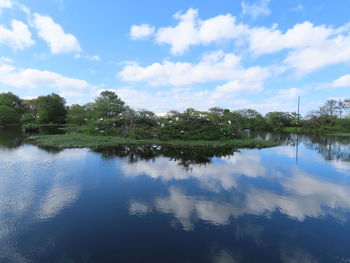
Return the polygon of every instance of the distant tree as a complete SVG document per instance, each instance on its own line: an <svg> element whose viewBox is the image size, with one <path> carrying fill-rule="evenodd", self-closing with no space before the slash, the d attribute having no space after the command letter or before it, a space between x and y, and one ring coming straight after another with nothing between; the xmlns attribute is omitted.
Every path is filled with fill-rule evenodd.
<svg viewBox="0 0 350 263"><path fill-rule="evenodd" d="M101 92L100 96L96 98L93 111L94 111L94 115L96 119L100 119L104 120L109 119L118 119L125 108L124 107L125 103L118 97L118 95L111 91L105 91Z"/></svg>
<svg viewBox="0 0 350 263"><path fill-rule="evenodd" d="M22 101L18 96L10 92L6 93L1 93L0 96L0 105L10 107L17 111L20 115L21 114L23 110Z"/></svg>
<svg viewBox="0 0 350 263"><path fill-rule="evenodd" d="M244 118L250 119L257 118L262 118L263 116L257 111L253 109L240 109L242 110L238 110L234 112L237 113L243 117Z"/></svg>
<svg viewBox="0 0 350 263"><path fill-rule="evenodd" d="M39 123L48 124L48 123L61 124L65 123L66 116L67 110L65 104L66 103L65 99L58 95L54 93L51 94L46 96L41 96L36 99L34 104L35 104L36 109L37 113L37 119Z"/></svg>
<svg viewBox="0 0 350 263"><path fill-rule="evenodd" d="M275 129L279 129L285 127L293 127L295 124L295 119L297 114L293 114L288 112L270 112L265 115L265 116L270 122L273 128Z"/></svg>
<svg viewBox="0 0 350 263"><path fill-rule="evenodd" d="M345 99L344 101L343 99L343 104L342 105L344 110L346 111L350 111L350 99Z"/></svg>
<svg viewBox="0 0 350 263"><path fill-rule="evenodd" d="M156 115L151 111L143 109L137 111L137 117L136 122L138 126L141 126L147 128L154 127L157 123L156 119Z"/></svg>
<svg viewBox="0 0 350 263"><path fill-rule="evenodd" d="M69 107L67 111L67 123L79 125L83 125L87 123L90 117L92 109L91 110L90 105L83 105L83 106L76 104L74 104Z"/></svg>
<svg viewBox="0 0 350 263"><path fill-rule="evenodd" d="M14 94L10 92L6 93L1 93L0 96L0 125L2 125L15 124L20 122L20 118L22 113L23 113L23 109L22 102L20 98Z"/></svg>
<svg viewBox="0 0 350 263"><path fill-rule="evenodd" d="M324 105L320 107L319 111L320 115L327 115L331 117L335 116L336 112L338 108L338 101L333 99L330 99L326 101Z"/></svg>
<svg viewBox="0 0 350 263"><path fill-rule="evenodd" d="M32 99L28 100L22 100L23 112L21 119L21 123L25 124L29 124L29 123L33 124L37 122L38 117L37 104L37 100L35 99Z"/></svg>
<svg viewBox="0 0 350 263"><path fill-rule="evenodd" d="M0 105L0 126L5 126L11 124L18 124L20 120L20 117L17 111L12 107L7 106L3 105Z"/></svg>
<svg viewBox="0 0 350 263"><path fill-rule="evenodd" d="M167 112L166 116L169 118L178 118L181 114L179 111L175 110L169 110L171 111Z"/></svg>
<svg viewBox="0 0 350 263"><path fill-rule="evenodd" d="M213 107L208 110L210 112L208 113L216 114L218 116L222 116L224 114L225 110L225 109L218 107Z"/></svg>

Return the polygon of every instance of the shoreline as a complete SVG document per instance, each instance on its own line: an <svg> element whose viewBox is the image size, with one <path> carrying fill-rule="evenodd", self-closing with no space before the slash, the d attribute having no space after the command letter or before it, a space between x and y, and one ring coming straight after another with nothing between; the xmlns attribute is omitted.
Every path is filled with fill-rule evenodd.
<svg viewBox="0 0 350 263"><path fill-rule="evenodd" d="M43 147L48 147L60 149L79 148L91 148L112 147L122 145L151 145L168 146L191 147L206 147L217 148L222 147L243 148L258 149L274 147L279 145L277 142L252 139L238 139L226 140L210 141L200 140L196 141L180 140L173 140L165 141L154 139L129 139L112 136L100 136L81 134L57 134L55 135L40 135L30 136L26 141L32 144Z"/></svg>

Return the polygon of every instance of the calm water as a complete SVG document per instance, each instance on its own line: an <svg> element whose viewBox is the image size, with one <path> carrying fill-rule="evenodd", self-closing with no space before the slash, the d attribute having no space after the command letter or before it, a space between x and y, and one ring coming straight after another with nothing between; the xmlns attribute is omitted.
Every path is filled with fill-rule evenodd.
<svg viewBox="0 0 350 263"><path fill-rule="evenodd" d="M0 130L0 262L90 262L163 262L200 262L228 263L279 262L291 263L332 262L350 262L350 140L323 137L289 136L275 136L276 140L283 142L283 146L260 150L242 150L235 152L230 149L223 149L219 151L150 147L102 149L94 152L88 149L74 149L59 151L38 148L32 145L22 144L20 135L13 131Z"/></svg>

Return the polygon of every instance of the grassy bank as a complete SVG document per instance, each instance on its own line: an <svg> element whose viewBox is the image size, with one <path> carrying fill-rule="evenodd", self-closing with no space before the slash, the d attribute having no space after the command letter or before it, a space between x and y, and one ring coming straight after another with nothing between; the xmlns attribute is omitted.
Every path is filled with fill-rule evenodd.
<svg viewBox="0 0 350 263"><path fill-rule="evenodd" d="M329 136L346 136L346 137L350 136L350 132L348 130L342 129L339 128L339 129L327 127L322 127L318 129L308 129L301 127L286 127L281 130L284 132L289 133L293 133L310 135L315 134Z"/></svg>
<svg viewBox="0 0 350 263"><path fill-rule="evenodd" d="M331 136L337 136L346 137L350 137L350 133L349 132L345 133L347 132L337 132L335 133L330 133L326 135Z"/></svg>
<svg viewBox="0 0 350 263"><path fill-rule="evenodd" d="M278 146L277 142L248 139L240 139L217 141L192 141L174 140L170 141L150 140L144 140L128 139L111 136L98 136L78 134L60 134L58 135L44 135L32 136L28 138L29 142L42 147L50 147L62 149L69 148L92 148L111 147L121 145L147 145L152 144L170 146L193 147L222 147L245 148L264 148Z"/></svg>

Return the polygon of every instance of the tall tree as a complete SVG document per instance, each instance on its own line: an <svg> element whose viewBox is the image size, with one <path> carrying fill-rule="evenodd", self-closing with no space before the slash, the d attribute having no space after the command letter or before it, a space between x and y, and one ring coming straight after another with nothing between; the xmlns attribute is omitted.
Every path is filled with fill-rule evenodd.
<svg viewBox="0 0 350 263"><path fill-rule="evenodd" d="M322 107L320 107L319 112L320 110L320 115L327 115L331 117L333 117L335 115L338 105L338 101L333 99L328 99Z"/></svg>
<svg viewBox="0 0 350 263"><path fill-rule="evenodd" d="M111 91L105 91L101 92L100 96L96 98L94 108L94 114L95 118L100 119L106 120L107 119L118 119L120 115L124 110L124 106L125 104L118 96L118 95Z"/></svg>
<svg viewBox="0 0 350 263"><path fill-rule="evenodd" d="M38 122L40 123L49 124L47 123L61 124L65 123L66 114L67 110L65 104L66 103L65 99L58 95L59 94L52 93L52 94L45 96L41 96L37 98L35 102L37 109L38 118Z"/></svg>
<svg viewBox="0 0 350 263"><path fill-rule="evenodd" d="M5 126L11 124L18 124L20 119L20 117L17 111L13 108L8 106L2 105L0 105L0 126Z"/></svg>
<svg viewBox="0 0 350 263"><path fill-rule="evenodd" d="M10 92L6 93L1 93L0 96L0 125L17 124L20 122L20 117L23 112L23 108L21 99L17 96L14 94Z"/></svg>
<svg viewBox="0 0 350 263"><path fill-rule="evenodd" d="M1 93L0 96L0 105L6 106L10 107L14 109L18 112L21 113L23 109L22 106L22 100L16 95L10 92L6 93Z"/></svg>

